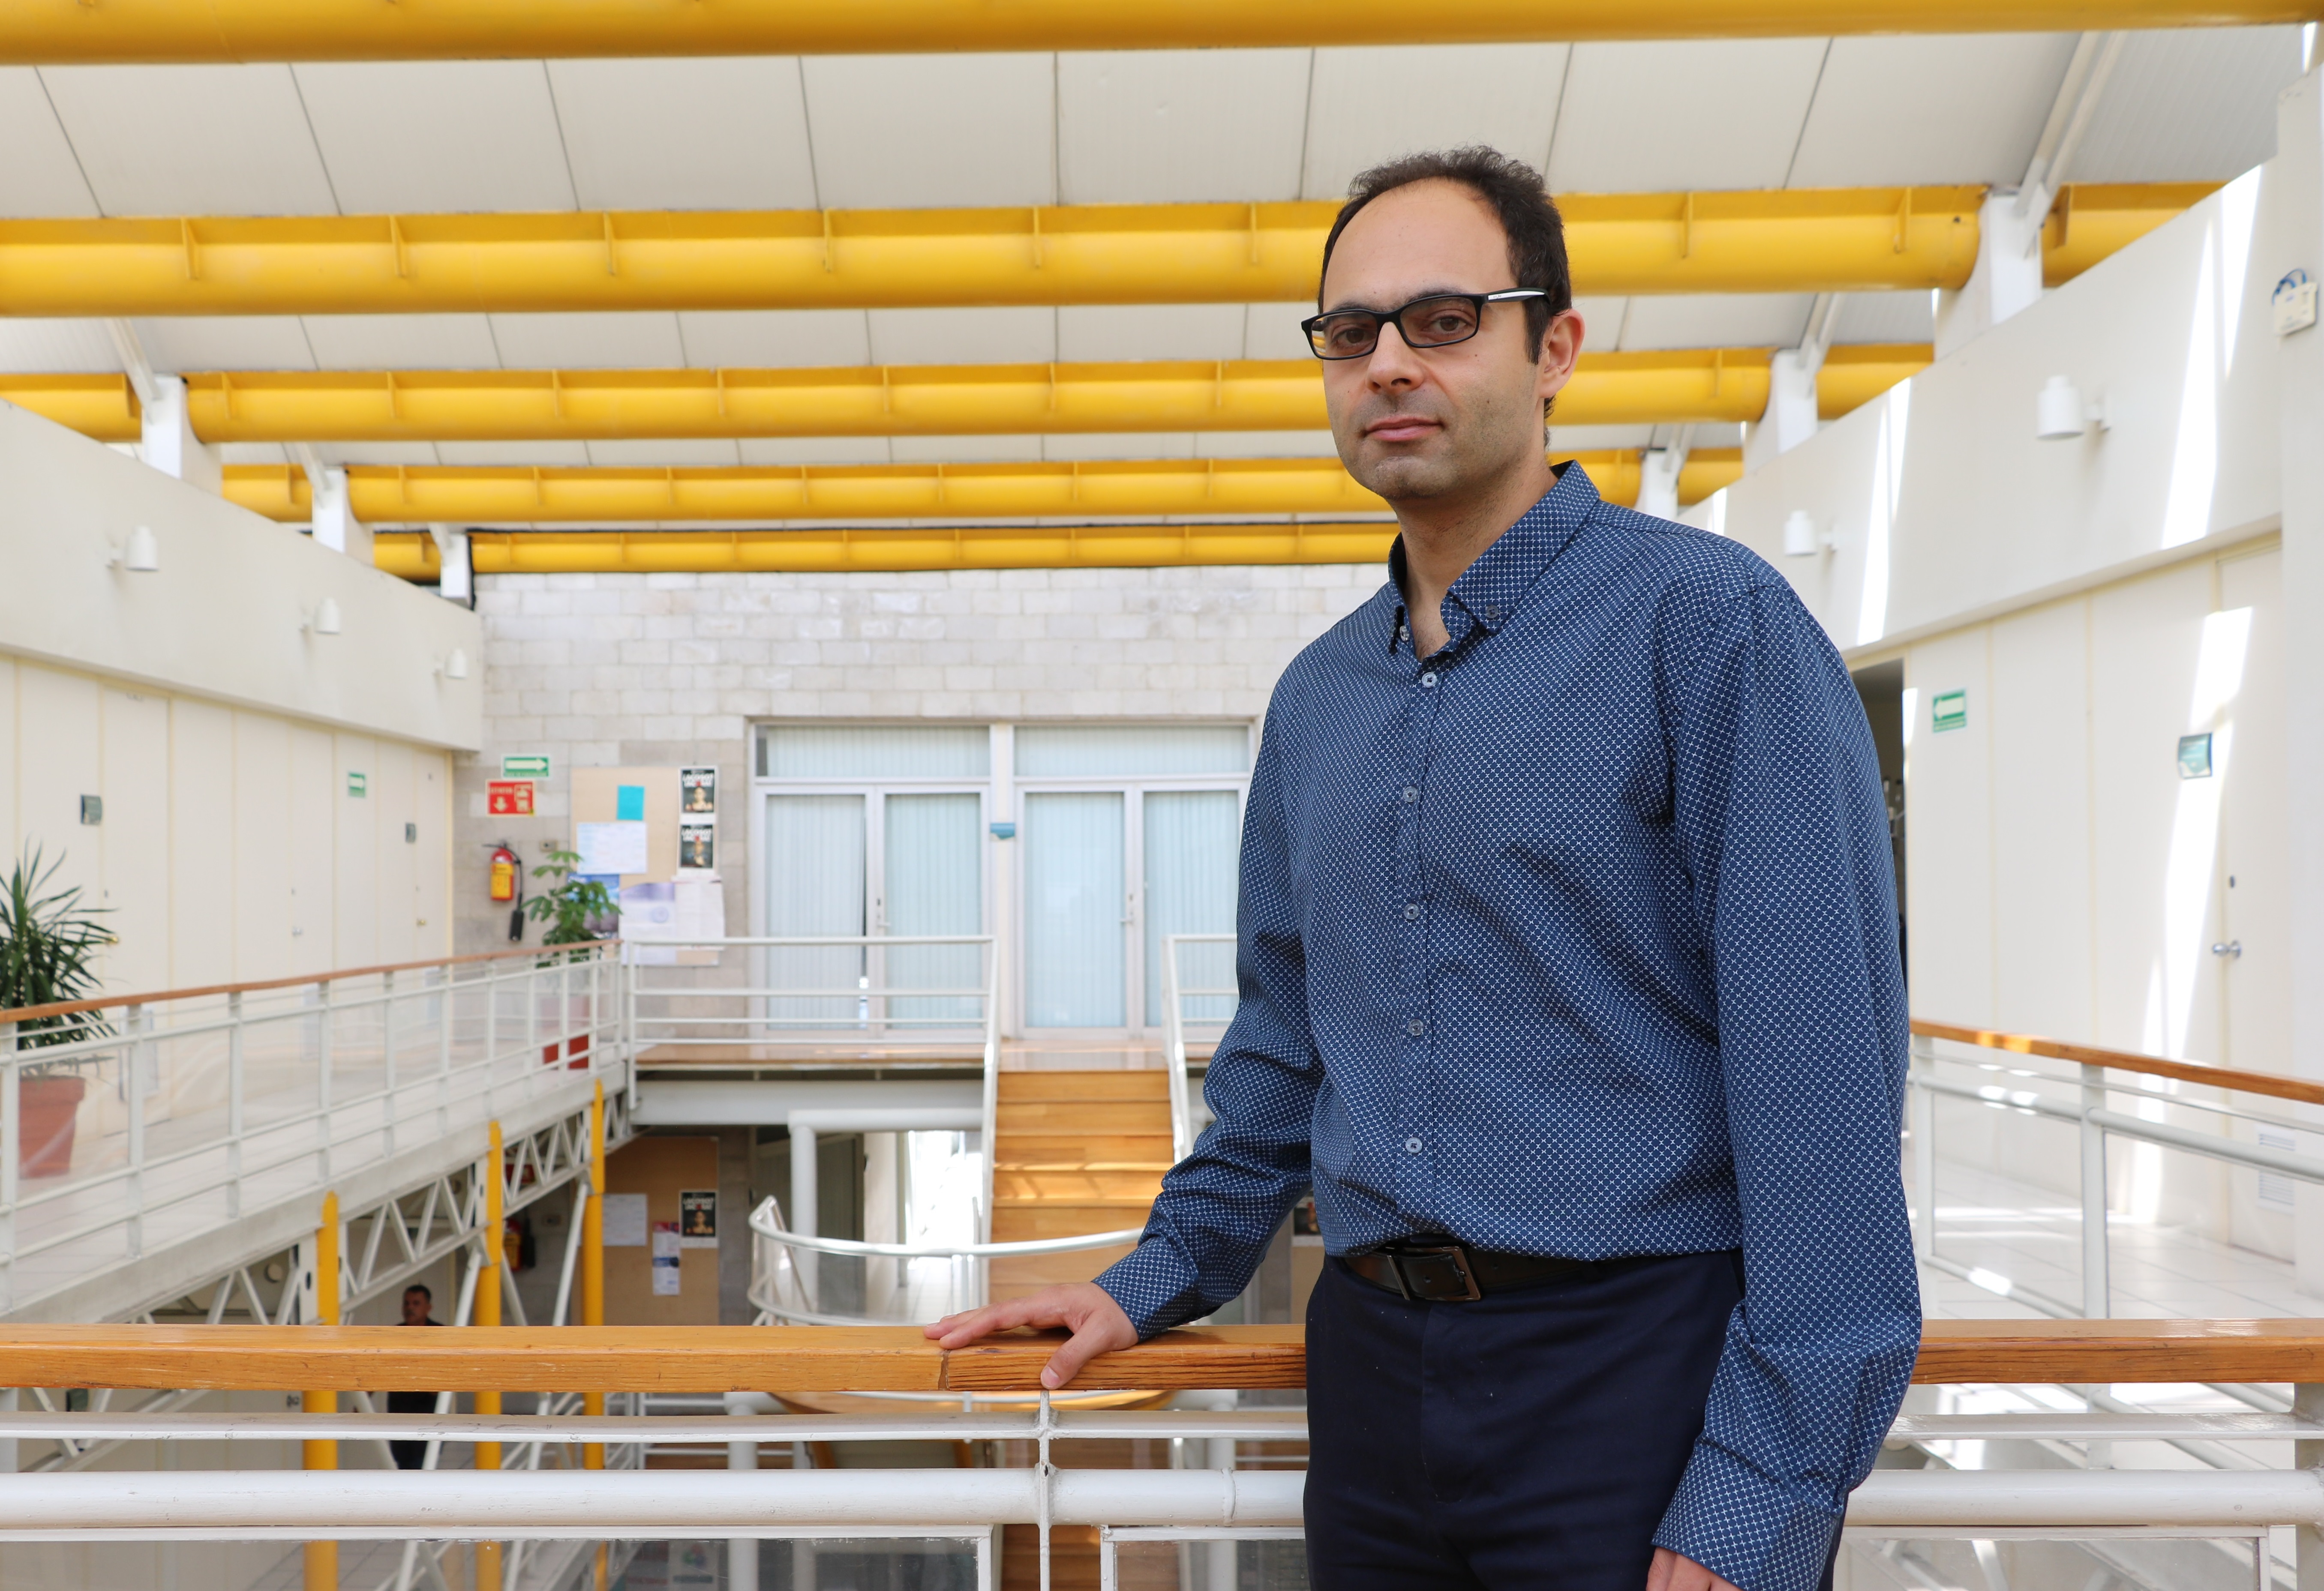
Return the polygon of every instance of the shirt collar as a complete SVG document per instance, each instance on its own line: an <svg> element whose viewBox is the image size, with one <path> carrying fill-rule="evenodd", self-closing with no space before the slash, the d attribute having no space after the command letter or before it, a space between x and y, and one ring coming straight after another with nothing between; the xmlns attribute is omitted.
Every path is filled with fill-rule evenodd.
<svg viewBox="0 0 2324 1591"><path fill-rule="evenodd" d="M1514 618L1526 593L1602 501L1591 480L1577 461L1561 465L1557 483L1465 570L1448 593L1447 602L1458 603L1479 627L1493 633ZM1388 564L1395 597L1388 648L1393 653L1406 621L1406 583L1408 566L1400 533L1389 548Z"/></svg>

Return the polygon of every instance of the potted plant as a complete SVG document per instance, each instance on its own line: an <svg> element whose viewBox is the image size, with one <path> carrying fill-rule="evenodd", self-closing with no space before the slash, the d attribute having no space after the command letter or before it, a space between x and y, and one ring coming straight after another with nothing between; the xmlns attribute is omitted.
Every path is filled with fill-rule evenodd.
<svg viewBox="0 0 2324 1591"><path fill-rule="evenodd" d="M603 936L599 930L618 915L618 906L601 878L576 875L580 853L558 848L552 841L544 851L546 861L532 870L534 878L554 880L544 892L527 901L525 910L536 920L549 924L541 941L545 947L581 945ZM587 1065L588 1039L586 1035L565 1044L553 1042L543 1046L543 1063L555 1065L564 1051L570 1069ZM587 998L570 997L566 1015L577 1025L586 1022ZM553 998L544 1015L553 1022L558 1017Z"/></svg>
<svg viewBox="0 0 2324 1591"><path fill-rule="evenodd" d="M78 888L51 887L62 858L46 864L36 846L17 860L0 895L0 1017L14 1010L76 1002L97 995L101 985L93 963L99 951L115 941L98 921L106 909L84 907ZM82 1056L45 1063L21 1064L17 1124L20 1174L27 1178L60 1176L70 1169L78 1111L88 1086L77 1069L97 1057ZM111 1033L113 1028L95 1011L71 1011L14 1020L14 1046L20 1051L53 1047Z"/></svg>

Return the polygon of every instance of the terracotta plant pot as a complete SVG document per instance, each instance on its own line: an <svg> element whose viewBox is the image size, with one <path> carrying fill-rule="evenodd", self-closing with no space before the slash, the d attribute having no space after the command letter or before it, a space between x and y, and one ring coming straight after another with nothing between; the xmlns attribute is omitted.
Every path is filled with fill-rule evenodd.
<svg viewBox="0 0 2324 1591"><path fill-rule="evenodd" d="M88 1086L86 1079L77 1075L51 1074L23 1077L19 1083L19 1137L20 1175L28 1179L60 1176L69 1173L73 1154L78 1111Z"/></svg>

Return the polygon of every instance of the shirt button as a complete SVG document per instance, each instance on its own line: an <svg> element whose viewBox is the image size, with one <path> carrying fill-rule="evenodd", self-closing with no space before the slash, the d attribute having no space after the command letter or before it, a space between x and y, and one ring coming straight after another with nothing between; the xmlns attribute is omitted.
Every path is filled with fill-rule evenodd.
<svg viewBox="0 0 2324 1591"><path fill-rule="evenodd" d="M1408 805L1416 803L1420 797L1420 793L1416 787L1407 786L1401 791L1401 798L1404 803Z"/></svg>
<svg viewBox="0 0 2324 1591"><path fill-rule="evenodd" d="M1407 1030L1410 1035L1416 1037L1424 1035L1426 1030L1426 1024L1423 1020L1414 1019L1407 1023Z"/></svg>
<svg viewBox="0 0 2324 1591"><path fill-rule="evenodd" d="M1422 675L1420 683L1425 688L1434 688L1437 682L1437 676L1432 671Z"/></svg>
<svg viewBox="0 0 2324 1591"><path fill-rule="evenodd" d="M1416 921L1421 917L1423 909L1420 905L1415 903L1405 906L1405 915L1407 921Z"/></svg>
<svg viewBox="0 0 2324 1591"><path fill-rule="evenodd" d="M1491 621L1497 621L1501 618L1502 612L1501 607L1496 604L1488 606L1485 611L1485 617Z"/></svg>
<svg viewBox="0 0 2324 1591"><path fill-rule="evenodd" d="M1407 1153L1416 1154L1422 1153L1423 1144L1421 1139L1416 1136L1406 1138L1404 1145Z"/></svg>

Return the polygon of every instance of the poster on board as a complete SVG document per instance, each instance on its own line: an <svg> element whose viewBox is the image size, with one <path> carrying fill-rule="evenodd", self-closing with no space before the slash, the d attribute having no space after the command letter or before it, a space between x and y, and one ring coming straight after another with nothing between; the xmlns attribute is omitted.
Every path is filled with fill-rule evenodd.
<svg viewBox="0 0 2324 1591"><path fill-rule="evenodd" d="M682 1190L679 1195L681 1246L685 1248L715 1248L718 1246L717 1216L718 1195L715 1190Z"/></svg>
<svg viewBox="0 0 2324 1591"><path fill-rule="evenodd" d="M680 1223L674 1221L652 1222L651 1266L651 1295L656 1296L677 1296L680 1294L681 1264Z"/></svg>
<svg viewBox="0 0 2324 1591"><path fill-rule="evenodd" d="M717 809L717 769L714 767L684 767L679 769L680 809L683 817L706 816L715 814Z"/></svg>
<svg viewBox="0 0 2324 1591"><path fill-rule="evenodd" d="M685 870L707 871L715 868L715 823L711 822L685 821L680 823L678 868Z"/></svg>

